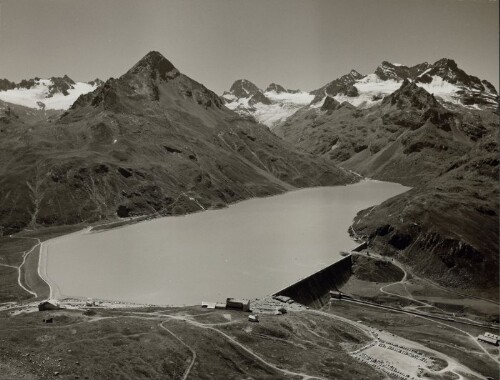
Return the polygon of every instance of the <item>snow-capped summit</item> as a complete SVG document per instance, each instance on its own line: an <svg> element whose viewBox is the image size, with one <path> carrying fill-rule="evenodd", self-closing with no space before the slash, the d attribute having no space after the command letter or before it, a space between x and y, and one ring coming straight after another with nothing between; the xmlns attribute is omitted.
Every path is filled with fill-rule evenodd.
<svg viewBox="0 0 500 380"><path fill-rule="evenodd" d="M498 95L494 86L486 80L482 80L475 76L469 75L459 68L456 62L451 59L444 58L439 60L418 76L415 79L416 83L431 92L438 87L445 86L449 88L451 102L459 103L465 106L477 108L490 108L495 109L498 105Z"/></svg>
<svg viewBox="0 0 500 380"><path fill-rule="evenodd" d="M301 108L306 107L331 112L339 108L340 104L363 108L368 108L380 103L385 98L401 88L403 83L413 89L417 86L433 96L433 98L447 108L462 107L477 109L496 109L498 105L498 95L494 86L488 82L467 74L459 68L454 60L443 58L432 64L425 62L412 66L384 61L378 66L372 74L364 75L353 69L348 73L311 92L296 91L288 90L276 83L271 83L264 92L248 80L238 80L231 87L230 91L224 93L222 97L227 107L243 115L249 115L272 128L276 127ZM329 102L323 108L325 101Z"/></svg>
<svg viewBox="0 0 500 380"><path fill-rule="evenodd" d="M21 105L26 107L35 108L62 110L68 109L80 95L93 91L103 84L102 80L97 79L88 83L80 82L76 82L66 75L62 77L52 77L49 79L41 79L37 77L27 80L23 80L16 84L5 79L0 80L0 100L10 103Z"/></svg>
<svg viewBox="0 0 500 380"><path fill-rule="evenodd" d="M254 117L257 121L266 125L271 128L275 126L286 119L300 108L310 103L315 96L299 90L289 90L278 84L272 83L263 91L250 81L241 79L234 82L229 91L223 92L222 99L224 100L226 107L242 115Z"/></svg>

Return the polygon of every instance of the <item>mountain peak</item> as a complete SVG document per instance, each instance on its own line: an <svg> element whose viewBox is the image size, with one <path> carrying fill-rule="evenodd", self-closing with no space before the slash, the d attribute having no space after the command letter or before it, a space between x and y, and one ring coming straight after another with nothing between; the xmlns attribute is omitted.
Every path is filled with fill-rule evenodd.
<svg viewBox="0 0 500 380"><path fill-rule="evenodd" d="M265 92L272 91L273 91L279 94L280 93L287 92L287 91L284 87L280 85L275 83L271 83L266 89Z"/></svg>
<svg viewBox="0 0 500 380"><path fill-rule="evenodd" d="M458 66L456 62L452 59L446 58L442 58L435 62L433 66L438 67L447 67L451 69L457 70L458 68Z"/></svg>
<svg viewBox="0 0 500 380"><path fill-rule="evenodd" d="M328 95L333 97L340 93L347 94L348 92L352 93L357 90L352 88L354 84L355 84L357 80L364 78L364 76L355 70L353 68L349 73L342 76L336 79L322 87L318 89L311 92L312 95L319 95L321 96Z"/></svg>
<svg viewBox="0 0 500 380"><path fill-rule="evenodd" d="M430 107L439 107L439 104L434 96L421 87L418 86L415 82L405 78L400 87L400 88L385 98L382 103L387 104L396 105L400 109L411 107L419 109Z"/></svg>
<svg viewBox="0 0 500 380"><path fill-rule="evenodd" d="M10 81L7 79L0 79L0 91L4 91L16 88L16 84L15 83Z"/></svg>
<svg viewBox="0 0 500 380"><path fill-rule="evenodd" d="M410 70L407 66L392 63L387 61L384 61L376 68L375 73L380 79L385 80L392 80L399 81L407 79L412 77Z"/></svg>
<svg viewBox="0 0 500 380"><path fill-rule="evenodd" d="M104 85L104 81L100 80L102 79L96 78L95 79L88 82L87 83L95 87L99 87L103 85Z"/></svg>
<svg viewBox="0 0 500 380"><path fill-rule="evenodd" d="M353 69L352 69L351 70L348 75L356 79L360 79L364 76L355 70Z"/></svg>
<svg viewBox="0 0 500 380"><path fill-rule="evenodd" d="M250 97L257 93L260 90L256 85L249 81L245 79L239 79L234 82L230 89L230 93L237 97L238 98L245 98Z"/></svg>
<svg viewBox="0 0 500 380"><path fill-rule="evenodd" d="M386 60L382 61L381 65L380 66L396 67L401 66L400 64L394 64L388 61L384 61Z"/></svg>
<svg viewBox="0 0 500 380"><path fill-rule="evenodd" d="M418 91L419 89L419 88L414 81L408 79L404 79L401 85L400 90L402 89L406 89L407 91L411 90L412 91Z"/></svg>
<svg viewBox="0 0 500 380"><path fill-rule="evenodd" d="M458 67L457 63L452 59L446 58L441 58L433 64L421 75L416 78L417 81L423 83L431 83L434 77L439 77L443 80L459 88L460 93L458 93L462 103L468 105L481 105L482 107L495 108L498 106L498 99L496 95L496 91L493 91L494 87L488 82L482 81L477 77L468 74Z"/></svg>
<svg viewBox="0 0 500 380"><path fill-rule="evenodd" d="M157 72L160 78L166 80L173 75L175 77L178 71L173 64L169 61L160 53L156 51L152 51L147 54L130 69L127 74L137 74L145 71L149 72L155 77Z"/></svg>

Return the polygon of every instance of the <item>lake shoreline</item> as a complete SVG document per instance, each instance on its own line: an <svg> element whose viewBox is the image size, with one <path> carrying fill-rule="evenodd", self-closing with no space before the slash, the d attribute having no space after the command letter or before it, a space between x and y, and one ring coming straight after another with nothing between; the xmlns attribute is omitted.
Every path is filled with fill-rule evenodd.
<svg viewBox="0 0 500 380"><path fill-rule="evenodd" d="M58 241L63 240L61 236L44 242L42 252L40 263L40 270L41 276L46 278L51 284L51 296L57 298L66 297L72 297L83 298L88 295L89 297L97 299L113 299L121 302L136 303L163 305L168 305L177 304L181 305L194 304L201 302L202 298L212 299L208 296L200 296L200 298L183 301L187 303L184 303L179 297L177 301L169 302L153 302L152 299L143 299L139 300L139 297L132 298L116 297L105 296L103 297L99 295L90 293L88 294L78 293L70 291L60 290L58 283L50 278L50 273L48 273L47 262L48 246ZM254 198L235 203L226 208L206 211L212 211L212 213L196 213L184 215L187 218L182 218L183 223L192 219L193 218L199 219L203 215L204 223L207 223L206 220L208 214L208 223L210 223L210 218L221 216L216 213L226 212L230 209L233 209L246 202L243 206L245 208L253 208L257 204L261 204L263 200L280 196L286 199L293 199L301 196L301 190L306 194L305 196L311 197L307 194L315 194L314 191L319 191L321 193L345 188L347 186L332 186L328 187L323 187L299 189L282 194L261 198ZM133 226L134 230L140 225L141 232L148 231L151 229L158 228L158 224L164 223L167 219L170 223L175 219L178 224L179 218L164 217L162 218L158 218L146 220L138 222L133 220L126 224L118 227L104 230L105 231L93 231L92 227L79 231L70 235L75 238L79 235L87 235L91 234L96 236L98 232L105 234L124 228ZM299 281L304 278L312 275L337 261L341 260L343 258L341 257L332 258L321 261L316 261L313 256L310 261L308 255L307 263L311 268L308 272L307 269L302 269L302 275L286 281L289 282L282 283L273 288L274 287L269 288L266 293L262 293L262 296L266 294L272 294L274 293L284 286L289 286ZM387 183L382 181L370 180L365 179L349 186L355 186L355 188L343 191L351 192L355 189L364 189L365 193L369 189L371 193L370 186L381 186L390 184L389 186L393 185L398 187L398 193L409 190L408 189L398 184ZM340 233L348 238L350 248L344 249L347 251L355 246L356 242L349 235L347 231L348 225L345 232L342 228ZM347 223L351 224L352 220L356 213L360 211L361 208L357 208L349 217ZM255 271L251 274L257 276L255 281L259 281L257 277L260 276L267 279L266 274L258 273ZM249 295L249 293L245 294L245 298L255 298L260 294L257 292ZM383 187L378 189L379 193L378 196L380 199L369 204L372 206L381 202L380 197L381 197L380 192ZM138 235L141 239L130 240L130 237L126 237L134 244L138 243L138 240L142 240L143 236L142 234ZM228 292L224 292L223 296L218 296L219 299L224 299L228 296L232 296L233 294L224 294ZM103 277L97 274L90 273L89 276ZM387 197L383 196L383 200L390 198L395 195L392 194ZM65 247L69 247L68 252L73 251L73 247L67 246ZM107 225L113 226L114 222L108 222ZM89 256L86 260L92 261L92 257ZM125 236L130 234L131 230L129 230L127 234L120 236ZM310 247L309 251L314 251L314 247ZM271 203L275 203L276 201L272 199ZM333 253L337 251L333 250L329 250ZM233 290L235 294L239 291ZM279 201L282 198L275 198ZM365 198L364 203L368 202ZM288 277L292 276L289 272ZM128 253L136 256L134 253ZM88 256L86 252L84 256ZM126 260L129 256L125 256ZM75 261L74 265L78 265ZM164 274L164 276L168 276L168 274ZM109 279L106 281L110 281L113 279ZM233 289L230 285L229 289ZM272 264L270 267L274 268ZM175 279L173 283L176 284ZM393 192L395 191L393 186ZM315 199L314 195L312 199ZM144 222L150 222L147 224ZM147 237L143 238L147 240ZM128 278L134 278L133 276ZM240 281L244 282L244 279ZM103 290L107 292L107 289ZM236 297L240 295L236 294Z"/></svg>

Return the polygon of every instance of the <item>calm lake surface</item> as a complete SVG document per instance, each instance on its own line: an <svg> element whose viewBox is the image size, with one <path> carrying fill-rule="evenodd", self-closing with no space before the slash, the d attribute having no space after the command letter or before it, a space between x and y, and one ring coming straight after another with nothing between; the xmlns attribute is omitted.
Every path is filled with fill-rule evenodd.
<svg viewBox="0 0 500 380"><path fill-rule="evenodd" d="M353 185L305 189L267 198L247 200L221 210L212 210L185 216L162 218L103 232L72 234L46 242L46 274L57 286L61 295L168 305L198 304L202 301L223 301L228 297L255 298L273 293L341 259L340 251L351 250L356 244L349 236L347 230L357 212L409 189L399 184L368 180Z"/></svg>

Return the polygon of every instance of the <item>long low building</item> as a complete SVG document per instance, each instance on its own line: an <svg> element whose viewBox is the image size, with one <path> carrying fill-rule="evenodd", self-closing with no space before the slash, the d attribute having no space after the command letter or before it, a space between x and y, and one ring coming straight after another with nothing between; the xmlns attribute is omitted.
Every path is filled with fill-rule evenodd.
<svg viewBox="0 0 500 380"><path fill-rule="evenodd" d="M499 340L489 336L485 335L479 335L477 339L480 341L491 344L497 346L499 345ZM492 334L490 335L495 335L493 334Z"/></svg>
<svg viewBox="0 0 500 380"><path fill-rule="evenodd" d="M236 309L246 311L250 311L250 301L245 299L227 298L226 303L226 308L231 309Z"/></svg>
<svg viewBox="0 0 500 380"><path fill-rule="evenodd" d="M493 339L497 341L497 344L500 343L500 336L498 335L487 332L486 331L483 335L489 338Z"/></svg>

